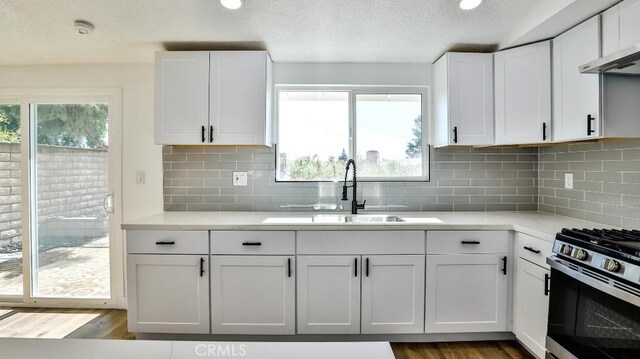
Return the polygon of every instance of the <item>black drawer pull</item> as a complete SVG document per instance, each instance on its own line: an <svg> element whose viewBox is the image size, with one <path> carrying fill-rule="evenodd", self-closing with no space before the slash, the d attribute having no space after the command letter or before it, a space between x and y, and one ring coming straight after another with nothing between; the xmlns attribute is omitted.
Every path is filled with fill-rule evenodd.
<svg viewBox="0 0 640 359"><path fill-rule="evenodd" d="M543 141L546 141L547 139L547 125L545 121L543 124Z"/></svg>
<svg viewBox="0 0 640 359"><path fill-rule="evenodd" d="M369 258L366 258L365 265L366 263L365 267L366 265L366 271L365 273L366 277L369 277Z"/></svg>
<svg viewBox="0 0 640 359"><path fill-rule="evenodd" d="M291 259L292 258L288 258L287 264L288 272L288 277L291 277L292 276Z"/></svg>
<svg viewBox="0 0 640 359"><path fill-rule="evenodd" d="M158 245L174 245L175 243L175 241L156 241L155 244Z"/></svg>
<svg viewBox="0 0 640 359"><path fill-rule="evenodd" d="M595 132L594 128L593 130L592 121L596 119L591 115L587 115L587 136L589 136L594 133L596 133Z"/></svg>
<svg viewBox="0 0 640 359"><path fill-rule="evenodd" d="M458 143L458 129L456 125L453 129L454 136L453 141L454 143Z"/></svg>
<svg viewBox="0 0 640 359"><path fill-rule="evenodd" d="M544 288L544 295L547 296L549 295L550 291L549 280L550 282L550 275L547 273L545 273Z"/></svg>
<svg viewBox="0 0 640 359"><path fill-rule="evenodd" d="M507 275L507 258L505 255L502 259L503 265L502 269L503 275Z"/></svg>
<svg viewBox="0 0 640 359"><path fill-rule="evenodd" d="M262 243L260 242L243 242L242 245L245 246L261 246Z"/></svg>
<svg viewBox="0 0 640 359"><path fill-rule="evenodd" d="M481 243L478 241L468 241L464 240L460 242L462 243L460 244L471 244L476 245Z"/></svg>
<svg viewBox="0 0 640 359"><path fill-rule="evenodd" d="M205 143L206 140L205 135L205 130L206 132L205 126L202 126L201 129L201 142L204 143Z"/></svg>
<svg viewBox="0 0 640 359"><path fill-rule="evenodd" d="M358 259L356 256L355 261L354 269L355 267L354 274L356 278L358 275Z"/></svg>
<svg viewBox="0 0 640 359"><path fill-rule="evenodd" d="M534 253L537 254L541 253L541 251L539 250L537 250L531 247L526 246L522 247L526 250Z"/></svg>
<svg viewBox="0 0 640 359"><path fill-rule="evenodd" d="M200 277L203 277L204 273L204 260L205 262L204 258L200 258Z"/></svg>
<svg viewBox="0 0 640 359"><path fill-rule="evenodd" d="M215 127L211 126L210 127L209 142L214 142L214 128Z"/></svg>

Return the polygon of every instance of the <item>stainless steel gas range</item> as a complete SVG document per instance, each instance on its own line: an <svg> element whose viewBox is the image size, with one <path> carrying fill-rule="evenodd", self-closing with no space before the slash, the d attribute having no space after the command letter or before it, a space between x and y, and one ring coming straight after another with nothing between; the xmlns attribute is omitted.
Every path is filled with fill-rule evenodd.
<svg viewBox="0 0 640 359"><path fill-rule="evenodd" d="M640 358L640 231L635 230L563 229L556 237L553 248L554 255L546 259L551 267L549 309L546 346L547 350L547 358L574 358L585 359Z"/></svg>

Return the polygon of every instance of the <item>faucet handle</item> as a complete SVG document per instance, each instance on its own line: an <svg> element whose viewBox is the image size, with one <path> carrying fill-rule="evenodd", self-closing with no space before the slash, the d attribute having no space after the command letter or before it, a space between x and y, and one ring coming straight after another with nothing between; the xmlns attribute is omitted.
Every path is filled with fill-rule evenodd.
<svg viewBox="0 0 640 359"><path fill-rule="evenodd" d="M365 199L362 204L357 204L357 208L360 209L365 209L366 201Z"/></svg>

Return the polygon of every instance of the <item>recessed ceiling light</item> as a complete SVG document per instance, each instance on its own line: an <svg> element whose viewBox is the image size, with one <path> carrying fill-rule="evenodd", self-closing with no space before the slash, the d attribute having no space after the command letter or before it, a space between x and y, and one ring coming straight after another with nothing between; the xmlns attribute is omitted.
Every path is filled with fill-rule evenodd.
<svg viewBox="0 0 640 359"><path fill-rule="evenodd" d="M239 9L243 4L243 0L220 0L221 4L225 7L232 10Z"/></svg>
<svg viewBox="0 0 640 359"><path fill-rule="evenodd" d="M88 35L93 32L94 28L93 24L90 23L86 21L80 20L76 20L74 23L74 27L77 33L81 35Z"/></svg>
<svg viewBox="0 0 640 359"><path fill-rule="evenodd" d="M482 0L461 0L460 5L459 5L461 9L466 10L470 10L475 8L479 6L482 2Z"/></svg>

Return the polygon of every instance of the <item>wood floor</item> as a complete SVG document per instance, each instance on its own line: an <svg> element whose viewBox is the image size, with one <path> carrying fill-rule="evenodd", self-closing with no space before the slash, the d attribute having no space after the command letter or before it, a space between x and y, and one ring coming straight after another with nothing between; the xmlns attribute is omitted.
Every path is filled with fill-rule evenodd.
<svg viewBox="0 0 640 359"><path fill-rule="evenodd" d="M391 343L396 359L505 359L534 358L516 342L512 341L486 342L429 343ZM77 321L69 320L65 325L76 325L65 338L90 339L122 339L126 340L135 339L135 334L127 332L127 325L126 310L80 309L7 308L0 308L0 326L6 320L17 314L40 314L63 313L72 314L77 313L80 317L89 314L98 314L95 318L77 328ZM36 319L37 315L23 315L21 321L12 321L12 326L19 326L18 331L34 337L43 337L55 331L65 330L58 321L47 328L47 323Z"/></svg>

